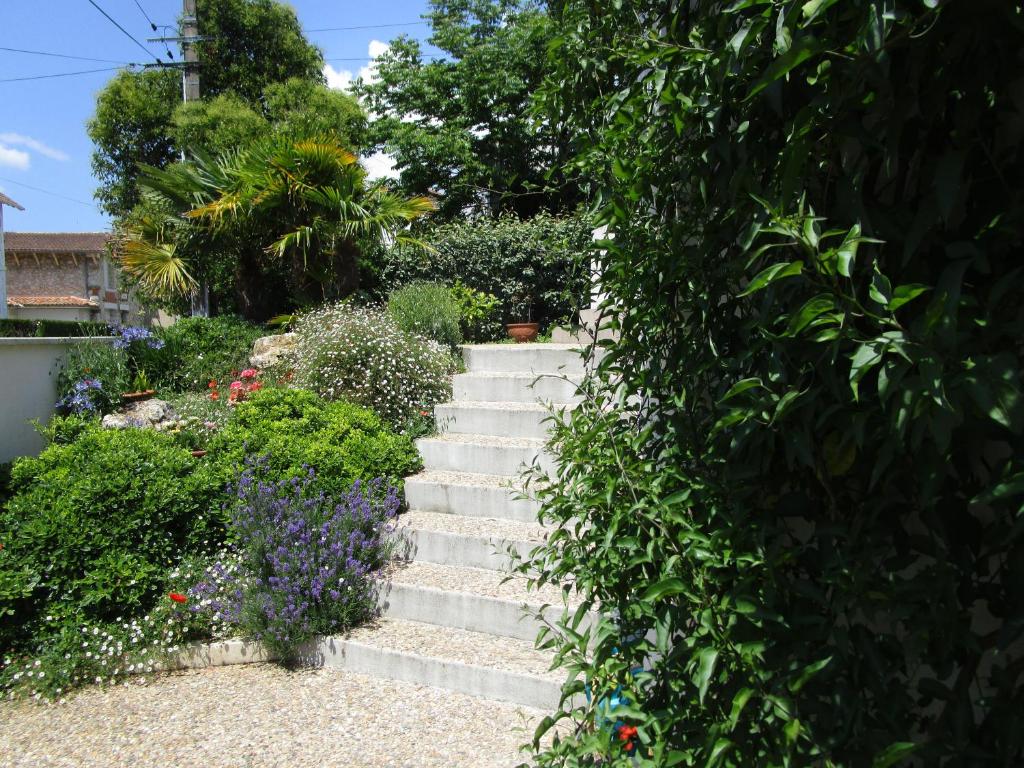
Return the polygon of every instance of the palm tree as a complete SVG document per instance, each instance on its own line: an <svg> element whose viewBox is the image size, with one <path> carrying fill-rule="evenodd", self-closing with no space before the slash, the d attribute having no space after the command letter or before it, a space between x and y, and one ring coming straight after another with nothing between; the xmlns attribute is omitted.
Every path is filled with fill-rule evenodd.
<svg viewBox="0 0 1024 768"><path fill-rule="evenodd" d="M127 227L120 251L124 270L156 297L188 295L198 283L198 272L213 253L234 260L237 291L244 315L260 319L300 304L349 295L358 287L358 259L367 247L394 241L418 242L407 233L406 224L436 209L430 197L399 197L381 184L369 184L355 156L329 138L296 140L280 136L213 160L200 155L191 162L160 170L148 168L142 177L144 207ZM279 283L274 285L273 275L283 275L288 284L291 307L283 306Z"/></svg>

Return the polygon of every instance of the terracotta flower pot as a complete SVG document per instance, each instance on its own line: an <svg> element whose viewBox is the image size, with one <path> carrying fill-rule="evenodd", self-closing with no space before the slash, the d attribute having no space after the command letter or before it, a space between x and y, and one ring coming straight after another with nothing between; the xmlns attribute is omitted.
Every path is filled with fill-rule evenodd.
<svg viewBox="0 0 1024 768"><path fill-rule="evenodd" d="M122 402L127 403L138 402L150 399L156 394L155 390L149 390L126 393L122 393Z"/></svg>
<svg viewBox="0 0 1024 768"><path fill-rule="evenodd" d="M534 321L529 323L511 323L506 325L508 335L519 343L532 342L538 337L539 331L539 324Z"/></svg>
<svg viewBox="0 0 1024 768"><path fill-rule="evenodd" d="M208 454L206 450L199 449L191 451L191 454L193 457L200 458Z"/></svg>

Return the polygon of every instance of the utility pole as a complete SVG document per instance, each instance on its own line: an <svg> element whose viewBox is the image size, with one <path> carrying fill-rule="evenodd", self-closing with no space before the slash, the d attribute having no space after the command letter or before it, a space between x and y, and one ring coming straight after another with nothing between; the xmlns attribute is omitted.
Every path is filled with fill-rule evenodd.
<svg viewBox="0 0 1024 768"><path fill-rule="evenodd" d="M25 210L22 206L4 194L0 193L0 319L6 319L8 316L7 297L6 280L6 269L4 243L3 216L3 206L5 205L20 210Z"/></svg>
<svg viewBox="0 0 1024 768"><path fill-rule="evenodd" d="M195 44L203 40L199 35L197 13L197 0L183 0L183 11L178 38L165 37L149 39L150 42L179 42L182 53L182 91L183 103L198 101L200 97L199 57ZM191 316L209 317L209 284L204 281L198 291L191 299ZM182 150L182 162L186 160L184 150Z"/></svg>

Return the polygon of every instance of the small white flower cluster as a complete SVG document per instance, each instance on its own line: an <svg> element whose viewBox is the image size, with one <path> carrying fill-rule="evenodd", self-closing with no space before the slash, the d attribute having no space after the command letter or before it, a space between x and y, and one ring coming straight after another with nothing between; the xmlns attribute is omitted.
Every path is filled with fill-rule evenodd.
<svg viewBox="0 0 1024 768"><path fill-rule="evenodd" d="M386 313L377 309L341 303L322 307L300 317L296 324L296 345L294 349L295 385L313 390L329 399L343 399L372 408L384 419L398 426L411 414L450 397L453 359L443 346L419 336L402 331Z"/></svg>

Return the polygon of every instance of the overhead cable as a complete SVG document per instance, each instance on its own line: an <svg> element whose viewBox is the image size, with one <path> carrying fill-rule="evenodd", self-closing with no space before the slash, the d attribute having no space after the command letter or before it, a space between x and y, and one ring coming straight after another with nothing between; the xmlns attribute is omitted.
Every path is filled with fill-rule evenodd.
<svg viewBox="0 0 1024 768"><path fill-rule="evenodd" d="M71 55L52 52L23 49L4 47L0 47L0 51L12 52L26 54L46 56L68 59L106 63L127 65L129 62Z"/></svg>
<svg viewBox="0 0 1024 768"><path fill-rule="evenodd" d="M29 76L0 79L0 83L36 80L65 77L120 70L123 67L113 67L109 68L105 68L81 71ZM135 64L126 65L130 67L139 66Z"/></svg>
<svg viewBox="0 0 1024 768"><path fill-rule="evenodd" d="M159 63L163 63L153 54L140 42L133 36L93 0L86 0L92 5L105 17L140 48Z"/></svg>

